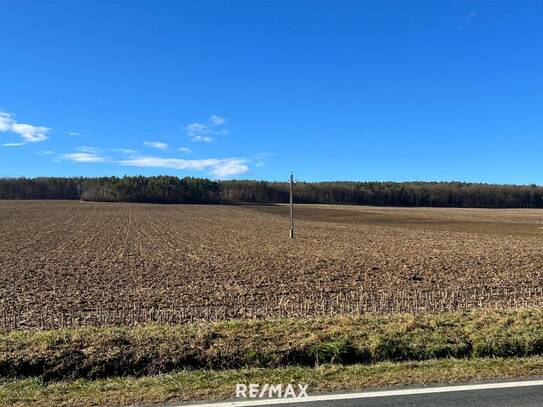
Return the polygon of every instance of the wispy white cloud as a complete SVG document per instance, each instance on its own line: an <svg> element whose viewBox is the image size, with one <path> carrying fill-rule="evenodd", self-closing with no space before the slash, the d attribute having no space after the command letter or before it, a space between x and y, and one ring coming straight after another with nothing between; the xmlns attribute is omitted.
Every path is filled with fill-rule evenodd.
<svg viewBox="0 0 543 407"><path fill-rule="evenodd" d="M40 151L36 153L39 155L51 155L55 154L55 152L51 150L43 150L45 151Z"/></svg>
<svg viewBox="0 0 543 407"><path fill-rule="evenodd" d="M66 133L66 134L70 136L74 136L75 137L80 136L80 133L78 132L71 131Z"/></svg>
<svg viewBox="0 0 543 407"><path fill-rule="evenodd" d="M249 171L249 167L247 164L247 160L239 158L232 158L220 159L212 158L210 159L190 160L174 158L169 158L153 156L136 156L128 159L116 161L121 165L134 167L151 168L166 168L180 170L184 170L207 171L208 173L220 178L226 178L245 173Z"/></svg>
<svg viewBox="0 0 543 407"><path fill-rule="evenodd" d="M217 126L222 125L226 123L226 118L223 117L218 115L211 115L209 119L209 123L212 125Z"/></svg>
<svg viewBox="0 0 543 407"><path fill-rule="evenodd" d="M62 156L63 159L72 161L76 162L87 163L102 163L108 161L105 157L101 156L96 153L84 152L77 152L64 154Z"/></svg>
<svg viewBox="0 0 543 407"><path fill-rule="evenodd" d="M478 14L474 11L472 11L465 17L465 21L468 22L476 16Z"/></svg>
<svg viewBox="0 0 543 407"><path fill-rule="evenodd" d="M252 158L252 160L255 164L255 167L261 167L266 165L268 160L272 157L276 155L275 153L263 152L255 154Z"/></svg>
<svg viewBox="0 0 543 407"><path fill-rule="evenodd" d="M197 142L204 142L209 143L213 141L214 139L213 137L209 136L200 135L196 135L192 137L191 140Z"/></svg>
<svg viewBox="0 0 543 407"><path fill-rule="evenodd" d="M114 151L121 152L121 153L126 154L134 154L138 153L138 151L133 149L125 148L116 148L112 150Z"/></svg>
<svg viewBox="0 0 543 407"><path fill-rule="evenodd" d="M1 145L4 146L20 146L26 144L26 143L39 142L46 140L49 138L47 134L51 129L43 126L37 126L26 123L18 122L13 114L6 112L0 111L0 132L5 133L12 133L21 137L21 142L10 142Z"/></svg>
<svg viewBox="0 0 543 407"><path fill-rule="evenodd" d="M13 121L12 116L12 115L6 112L0 112L0 132L6 132L11 130L11 125Z"/></svg>
<svg viewBox="0 0 543 407"><path fill-rule="evenodd" d="M226 178L231 177L245 173L249 171L249 168L247 164L246 160L238 159L229 159L227 160L223 160L218 164L213 166L211 170L212 174L220 178Z"/></svg>
<svg viewBox="0 0 543 407"><path fill-rule="evenodd" d="M199 123L192 123L184 127L189 138L193 141L202 142L209 142L213 141L213 137L211 135L209 126L205 124Z"/></svg>
<svg viewBox="0 0 543 407"><path fill-rule="evenodd" d="M43 155L48 154L55 154L53 158L57 160L66 161L71 161L81 163L107 163L130 167L149 168L164 168L177 170L196 171L201 171L211 176L218 178L227 178L236 176L248 172L250 164L254 163L254 159L234 158L182 159L184 158L168 157L141 154L136 150L125 148L116 148L102 149L98 147L88 146L78 146L72 152L56 155L54 152L44 151L38 153ZM144 142L146 146L163 150L170 148L166 143L158 142ZM193 151L187 147L180 147L176 149L183 153L188 154ZM265 159L266 153L262 153L254 158ZM104 153L109 151L109 156Z"/></svg>
<svg viewBox="0 0 543 407"><path fill-rule="evenodd" d="M457 26L457 29L461 31L466 26L470 23L471 20L477 16L477 12L473 11L470 11L464 18L464 23L460 25Z"/></svg>
<svg viewBox="0 0 543 407"><path fill-rule="evenodd" d="M91 153L95 154L100 152L102 150L98 147L88 146L79 146L75 148L75 150L80 152Z"/></svg>
<svg viewBox="0 0 543 407"><path fill-rule="evenodd" d="M199 142L212 142L216 136L228 135L229 131L226 129L220 127L226 123L227 119L221 116L215 115L211 115L206 123L200 123L196 122L189 124L184 127L187 134L192 141Z"/></svg>
<svg viewBox="0 0 543 407"><path fill-rule="evenodd" d="M168 144L162 142L154 141L146 141L142 144L148 147L158 149L163 151L168 149Z"/></svg>

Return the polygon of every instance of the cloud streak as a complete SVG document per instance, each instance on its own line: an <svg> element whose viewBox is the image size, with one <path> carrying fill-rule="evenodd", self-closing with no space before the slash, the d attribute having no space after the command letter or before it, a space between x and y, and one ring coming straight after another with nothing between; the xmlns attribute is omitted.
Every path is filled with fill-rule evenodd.
<svg viewBox="0 0 543 407"><path fill-rule="evenodd" d="M111 150L114 151L120 152L124 154L134 154L138 153L138 151L133 149L125 148L116 148Z"/></svg>
<svg viewBox="0 0 543 407"><path fill-rule="evenodd" d="M272 157L276 156L275 155L274 153L265 152L261 152L261 153L256 154L252 157L252 161L255 162L255 167L261 167L266 165L268 160Z"/></svg>
<svg viewBox="0 0 543 407"><path fill-rule="evenodd" d="M471 11L465 18L465 22L467 23L477 15L477 13L473 11Z"/></svg>
<svg viewBox="0 0 543 407"><path fill-rule="evenodd" d="M86 152L77 152L73 153L62 154L62 158L66 160L82 163L103 163L109 160L105 159L107 158L101 156L96 153Z"/></svg>
<svg viewBox="0 0 543 407"><path fill-rule="evenodd" d="M95 154L101 151L101 149L97 147L89 146L79 146L75 148L75 150L80 152L91 153Z"/></svg>
<svg viewBox="0 0 543 407"><path fill-rule="evenodd" d="M215 115L211 115L206 123L200 123L196 122L186 125L184 128L187 135L191 140L195 142L205 142L209 143L213 141L216 136L228 135L230 132L226 129L220 127L226 124L227 119L221 116Z"/></svg>
<svg viewBox="0 0 543 407"><path fill-rule="evenodd" d="M126 149L118 149L114 150L127 154L125 158L115 158L103 156L100 148L85 146L80 146L72 152L56 156L62 160L80 163L108 163L127 167L150 168L161 168L190 171L202 171L212 176L219 178L228 178L243 174L249 171L249 163L252 161L242 158L220 158L198 159L186 159L156 156L152 155L141 155L129 154L134 150ZM186 148L182 151L186 152Z"/></svg>
<svg viewBox="0 0 543 407"><path fill-rule="evenodd" d="M211 125L218 126L222 125L226 123L226 118L223 117L218 115L211 115L209 119L209 122Z"/></svg>
<svg viewBox="0 0 543 407"><path fill-rule="evenodd" d="M470 11L464 18L464 23L460 25L457 26L457 29L461 31L466 26L471 22L471 20L477 16L477 12L473 11Z"/></svg>
<svg viewBox="0 0 543 407"><path fill-rule="evenodd" d="M21 138L21 142L13 142L2 144L2 146L21 146L28 143L39 142L47 140L49 138L47 134L51 129L43 126L37 126L26 123L18 122L13 114L0 111L0 133L12 133L17 135Z"/></svg>
<svg viewBox="0 0 543 407"><path fill-rule="evenodd" d="M234 158L218 159L214 158L208 159L194 159L190 160L184 159L159 157L155 156L137 156L122 160L116 162L119 164L126 166L145 168L166 168L180 170L205 171L219 178L225 178L245 173L249 171L247 160L239 158Z"/></svg>
<svg viewBox="0 0 543 407"><path fill-rule="evenodd" d="M168 149L168 144L162 142L154 141L146 141L142 144L145 146L152 148L158 149L163 151Z"/></svg>

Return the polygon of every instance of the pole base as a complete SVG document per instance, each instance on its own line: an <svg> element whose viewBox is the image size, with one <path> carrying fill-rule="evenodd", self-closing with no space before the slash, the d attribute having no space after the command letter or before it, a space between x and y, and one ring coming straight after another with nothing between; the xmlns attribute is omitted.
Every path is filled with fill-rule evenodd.
<svg viewBox="0 0 543 407"><path fill-rule="evenodd" d="M291 229L289 234L290 238L290 239L294 239L294 231L295 230Z"/></svg>

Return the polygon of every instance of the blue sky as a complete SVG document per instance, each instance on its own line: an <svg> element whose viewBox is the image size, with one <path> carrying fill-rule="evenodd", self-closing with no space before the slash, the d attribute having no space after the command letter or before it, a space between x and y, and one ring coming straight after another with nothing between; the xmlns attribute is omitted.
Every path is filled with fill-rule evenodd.
<svg viewBox="0 0 543 407"><path fill-rule="evenodd" d="M292 169L299 180L447 180L543 184L543 1L232 1L56 1L0 0L0 57L0 176L93 176L135 174L161 174L284 180Z"/></svg>

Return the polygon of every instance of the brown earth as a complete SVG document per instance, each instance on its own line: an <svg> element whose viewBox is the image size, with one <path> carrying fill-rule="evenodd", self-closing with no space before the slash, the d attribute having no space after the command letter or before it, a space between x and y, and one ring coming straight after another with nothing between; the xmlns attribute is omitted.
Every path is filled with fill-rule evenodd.
<svg viewBox="0 0 543 407"><path fill-rule="evenodd" d="M531 287L541 295L543 255L543 211L535 210L412 208L386 208L351 206L299 205L295 208L296 240L288 240L288 207L280 205L173 205L110 203L84 203L72 201L0 201L0 326L10 318L5 310L2 323L2 310L20 307L17 325L24 326L44 325L42 313L66 314L127 307L153 309L218 305L229 309L243 304L270 305L269 313L284 298L323 301L332 293L393 293L398 291L445 290L445 296L473 287ZM304 302L299 308L307 311L311 306Z"/></svg>

